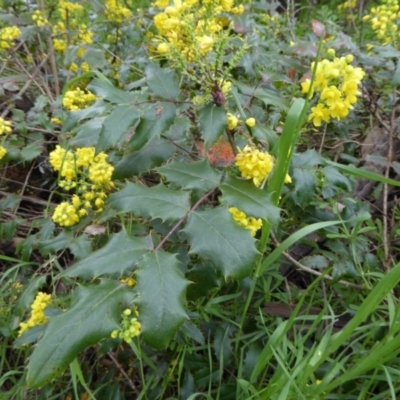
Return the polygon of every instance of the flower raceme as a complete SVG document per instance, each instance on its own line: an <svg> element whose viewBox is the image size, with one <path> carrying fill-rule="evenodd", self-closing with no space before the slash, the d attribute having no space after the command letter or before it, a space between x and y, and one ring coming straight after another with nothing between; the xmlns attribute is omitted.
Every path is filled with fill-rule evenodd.
<svg viewBox="0 0 400 400"><path fill-rule="evenodd" d="M87 107L91 105L97 98L97 96L86 89L83 90L78 88L72 90L68 90L65 94L62 101L63 106L68 110L72 111L76 111Z"/></svg>
<svg viewBox="0 0 400 400"><path fill-rule="evenodd" d="M198 61L203 57L207 56L213 49L215 49L220 38L220 32L230 25L224 14L228 13L237 14L243 13L244 9L243 5L234 6L234 0L212 0L201 2L197 0L174 0L173 5L169 5L169 1L165 0L156 0L155 5L163 10L154 17L154 23L159 35L155 38L158 54L164 54L177 52L184 56L189 62Z"/></svg>
<svg viewBox="0 0 400 400"><path fill-rule="evenodd" d="M21 322L19 325L20 330L18 335L20 336L26 331L35 326L40 325L46 324L48 321L48 319L44 313L45 308L51 304L51 295L42 292L38 292L31 306L31 316L27 322Z"/></svg>
<svg viewBox="0 0 400 400"><path fill-rule="evenodd" d="M122 314L121 329L119 330L115 330L111 333L111 337L115 339L118 338L122 339L129 344L133 338L139 336L141 329L141 325L137 318L139 314L135 307L133 310L129 309L125 309ZM134 317L130 317L133 313Z"/></svg>
<svg viewBox="0 0 400 400"><path fill-rule="evenodd" d="M242 177L246 179L252 179L255 186L260 187L262 183L266 180L272 171L274 164L274 159L268 152L262 151L248 145L242 150L238 149L239 151L236 157L235 165L238 167Z"/></svg>
<svg viewBox="0 0 400 400"><path fill-rule="evenodd" d="M4 135L5 136L9 135L12 131L11 124L11 122L4 119L0 117L0 136ZM0 160L6 156L7 152L7 150L4 146L0 145ZM3 141L4 143L4 138Z"/></svg>
<svg viewBox="0 0 400 400"><path fill-rule="evenodd" d="M58 171L60 178L59 186L67 190L75 189L76 193L72 196L71 201L64 201L57 206L52 217L53 221L61 226L71 226L79 222L81 218L87 215L89 210L93 209L97 212L103 211L104 201L108 194L115 185L111 180L114 167L106 161L107 155L102 152L96 155L94 147L86 148L79 148L74 152L70 150L65 150L61 146L57 145L55 150L50 153L50 163L55 171Z"/></svg>
<svg viewBox="0 0 400 400"><path fill-rule="evenodd" d="M21 34L21 32L19 28L15 26L11 26L13 27L5 27L1 29L0 30L0 50L5 50L9 49L14 46L15 42L15 41Z"/></svg>
<svg viewBox="0 0 400 400"><path fill-rule="evenodd" d="M381 5L371 8L370 13L363 17L363 21L368 21L371 25L372 29L376 34L378 39L385 45L391 43L395 46L400 38L400 34L398 24L398 20L400 17L400 6L398 0L384 0Z"/></svg>
<svg viewBox="0 0 400 400"><path fill-rule="evenodd" d="M259 229L261 229L262 225L262 221L261 218L257 219L253 217L247 217L247 215L242 211L234 207L230 207L229 212L231 213L234 220L245 229L250 230L251 236L254 237Z"/></svg>
<svg viewBox="0 0 400 400"><path fill-rule="evenodd" d="M324 122L328 122L333 118L339 120L346 117L353 106L357 101L357 97L360 93L358 87L365 74L361 68L350 65L353 60L353 55L348 55L347 57L335 58L332 61L325 59L318 63L316 73L313 89L311 97L316 95L318 99L317 105L311 108L311 113L308 120L313 122L314 126L319 126ZM307 94L310 90L311 80L307 79L301 84L303 93ZM310 67L314 69L314 62Z"/></svg>

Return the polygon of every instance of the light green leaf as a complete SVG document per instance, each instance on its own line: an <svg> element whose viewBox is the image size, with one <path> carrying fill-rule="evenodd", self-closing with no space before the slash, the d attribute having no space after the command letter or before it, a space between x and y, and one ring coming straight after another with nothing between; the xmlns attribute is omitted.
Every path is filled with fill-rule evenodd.
<svg viewBox="0 0 400 400"><path fill-rule="evenodd" d="M156 95L166 99L171 99L175 100L178 96L180 91L178 83L175 77L174 71L160 67L156 64L152 63L147 66L145 70L146 78L147 83L151 91Z"/></svg>
<svg viewBox="0 0 400 400"><path fill-rule="evenodd" d="M136 151L124 157L115 167L113 175L113 180L118 180L132 177L134 175L139 175L150 170L151 169L160 165L170 158L174 153L176 149L174 145L168 140L161 138L155 137L142 148L138 151Z"/></svg>
<svg viewBox="0 0 400 400"><path fill-rule="evenodd" d="M85 61L89 64L90 68L94 70L103 67L106 62L103 49L99 49L92 47L87 47L83 57L84 61Z"/></svg>
<svg viewBox="0 0 400 400"><path fill-rule="evenodd" d="M227 125L226 110L222 107L220 107L213 104L208 104L200 110L199 117L199 121L201 132L205 142L205 148L208 149L211 145L217 141L219 137L223 134L224 130Z"/></svg>
<svg viewBox="0 0 400 400"><path fill-rule="evenodd" d="M239 279L249 275L257 257L258 253L255 247L255 240L251 235L249 231L241 227L233 220L232 216L226 208L221 206L207 211L195 211L190 214L185 229L191 244L190 253L199 255L200 257L210 261L222 272L225 278L231 277L235 279Z"/></svg>
<svg viewBox="0 0 400 400"><path fill-rule="evenodd" d="M244 180L233 177L228 177L224 183L220 186L223 196L223 198L229 206L236 207L250 216L257 218L262 218L269 221L271 223L277 223L279 220L279 208L274 205L271 200L271 195L264 190L255 187L251 180Z"/></svg>
<svg viewBox="0 0 400 400"><path fill-rule="evenodd" d="M39 249L42 255L46 256L47 255L67 248L73 239L73 233L70 231L63 230L57 237L46 240L39 243Z"/></svg>
<svg viewBox="0 0 400 400"><path fill-rule="evenodd" d="M134 125L134 122L140 118L141 113L139 109L131 105L122 105L115 107L111 114L107 116L103 123L103 128L100 134L97 142L96 151L97 152L103 151L117 144L127 133L130 126Z"/></svg>
<svg viewBox="0 0 400 400"><path fill-rule="evenodd" d="M134 291L138 294L139 318L142 325L142 334L145 341L151 346L157 348L164 348L173 337L181 324L188 318L184 308L184 295L186 287L189 283L184 277L178 266L178 262L176 255L162 251L148 253L140 262L136 272L137 284Z"/></svg>
<svg viewBox="0 0 400 400"><path fill-rule="evenodd" d="M158 168L157 171L166 177L168 180L185 189L195 189L207 191L219 185L222 177L222 172L217 170L211 166L207 159L189 163L183 163L176 161L174 161L165 166Z"/></svg>
<svg viewBox="0 0 400 400"><path fill-rule="evenodd" d="M127 183L125 187L120 191L111 195L108 202L108 206L118 211L127 212L132 212L145 218L159 218L163 220L176 220L181 218L187 213L190 208L189 197L191 193L182 191L168 189L162 184L155 187L145 187L139 184Z"/></svg>
<svg viewBox="0 0 400 400"><path fill-rule="evenodd" d="M27 379L28 386L35 388L43 386L48 382L60 375L79 353L88 347L97 343L104 338L109 337L114 328L118 330L123 304L129 305L133 300L133 292L124 285L110 281L104 281L100 285L87 287L81 286L74 292L72 298L76 300L72 307L67 311L50 318L45 333L34 349L29 361Z"/></svg>
<svg viewBox="0 0 400 400"><path fill-rule="evenodd" d="M21 156L24 161L30 161L34 159L38 156L43 152L43 147L38 143L32 143L22 148L21 152Z"/></svg>
<svg viewBox="0 0 400 400"><path fill-rule="evenodd" d="M61 276L80 277L88 279L100 277L104 275L121 275L125 273L129 270L133 270L141 258L150 250L150 246L145 238L141 237L132 237L125 230L113 235L110 241L102 248L92 253L87 257L83 259L64 271Z"/></svg>

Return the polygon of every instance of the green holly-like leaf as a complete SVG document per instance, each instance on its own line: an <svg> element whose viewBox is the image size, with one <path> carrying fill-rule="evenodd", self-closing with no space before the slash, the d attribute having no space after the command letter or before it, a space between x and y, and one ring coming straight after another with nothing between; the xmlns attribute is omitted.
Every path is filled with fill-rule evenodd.
<svg viewBox="0 0 400 400"><path fill-rule="evenodd" d="M137 283L134 291L138 294L139 318L142 325L142 334L145 341L151 346L155 348L164 348L173 337L181 324L188 318L184 308L184 295L186 287L189 283L184 277L178 266L179 263L175 255L162 251L148 253L140 262L136 273Z"/></svg>
<svg viewBox="0 0 400 400"><path fill-rule="evenodd" d="M147 83L151 91L156 95L166 99L171 99L175 100L179 94L179 86L177 80L176 82L175 73L171 70L159 67L157 64L152 63L147 66L145 70L146 78Z"/></svg>
<svg viewBox="0 0 400 400"><path fill-rule="evenodd" d="M75 302L69 310L53 317L49 317L49 323L43 336L36 346L29 360L28 367L27 381L29 386L35 388L43 386L48 382L60 375L65 369L77 356L81 352L88 347L97 343L104 338L109 337L114 328L118 330L123 304L129 305L133 300L133 291L128 289L125 285L110 281L105 281L97 286L85 287L81 286L72 294Z"/></svg>
<svg viewBox="0 0 400 400"><path fill-rule="evenodd" d="M132 138L128 147L134 150L139 150L148 143L152 139L159 136L170 128L170 127L174 122L176 115L176 107L173 103L157 102L149 106L144 113L139 124L136 129L135 134Z"/></svg>
<svg viewBox="0 0 400 400"><path fill-rule="evenodd" d="M205 142L205 148L208 149L211 145L217 141L219 137L223 134L225 127L227 126L226 113L225 108L217 106L213 104L209 104L200 110L199 117L199 121L201 132Z"/></svg>
<svg viewBox="0 0 400 400"><path fill-rule="evenodd" d="M157 171L164 175L168 180L185 189L196 189L206 191L210 190L219 184L222 176L222 172L217 170L211 166L207 159L189 163L184 163L175 161L165 166L158 168Z"/></svg>
<svg viewBox="0 0 400 400"><path fill-rule="evenodd" d="M163 220L176 220L182 218L188 211L190 207L189 198L189 192L168 189L162 184L155 187L145 187L141 185L132 183L127 183L125 187L120 191L110 196L108 203L110 207L118 211L127 212L132 212L147 218L159 218Z"/></svg>
<svg viewBox="0 0 400 400"><path fill-rule="evenodd" d="M115 145L126 135L130 126L134 125L135 121L139 120L141 113L139 109L131 105L122 105L116 107L112 112L103 122L103 128L100 134L97 142L96 151L99 152Z"/></svg>
<svg viewBox="0 0 400 400"><path fill-rule="evenodd" d="M252 216L258 218L262 218L272 223L277 223L279 220L279 208L272 204L269 194L264 190L255 187L252 181L239 179L235 177L229 177L220 188L223 194L223 198L229 206L235 207L245 212L248 216Z"/></svg>
<svg viewBox="0 0 400 400"><path fill-rule="evenodd" d="M113 175L113 180L118 180L128 178L134 175L139 175L163 163L173 155L176 149L174 145L168 140L159 137L155 137L139 150L132 153L123 158L115 167Z"/></svg>
<svg viewBox="0 0 400 400"><path fill-rule="evenodd" d="M142 237L132 237L124 230L112 236L111 240L102 248L92 253L87 257L83 259L66 270L63 274L71 277L96 278L105 275L121 275L134 268L142 257L151 249L146 239Z"/></svg>
<svg viewBox="0 0 400 400"><path fill-rule="evenodd" d="M214 263L215 267L221 270L225 278L229 277L239 279L248 276L258 255L255 245L255 239L251 237L250 232L237 224L233 219L232 216L225 207L218 207L214 209L205 211L195 211L190 214L185 229L190 241L190 253L197 254L201 257Z"/></svg>
<svg viewBox="0 0 400 400"><path fill-rule="evenodd" d="M107 80L94 79L88 86L88 89L93 92L100 97L112 103L119 104L129 104L145 100L140 92L129 92L119 89L114 86ZM137 96L141 96L140 98Z"/></svg>

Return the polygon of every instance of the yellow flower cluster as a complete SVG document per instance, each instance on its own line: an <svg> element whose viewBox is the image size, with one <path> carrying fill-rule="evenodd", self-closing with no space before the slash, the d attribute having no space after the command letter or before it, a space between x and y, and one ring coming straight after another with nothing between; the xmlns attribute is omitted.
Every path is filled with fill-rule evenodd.
<svg viewBox="0 0 400 400"><path fill-rule="evenodd" d="M262 221L261 218L257 219L253 217L247 217L247 215L242 211L234 207L229 207L229 211L232 215L235 221L240 225L246 229L250 230L251 236L254 237L259 229L261 229L262 225Z"/></svg>
<svg viewBox="0 0 400 400"><path fill-rule="evenodd" d="M375 31L379 40L386 44L392 43L396 44L400 37L400 33L398 27L398 20L400 17L400 7L397 0L383 0L383 4L377 7L371 8L370 13L364 16L363 19L365 21L369 21L373 30Z"/></svg>
<svg viewBox="0 0 400 400"><path fill-rule="evenodd" d="M165 10L154 17L154 23L159 33L157 40L158 45L157 49L160 54L165 54L176 51L182 55L186 60L190 62L201 59L209 54L216 46L219 33L229 26L229 21L222 13L242 14L244 10L243 5L235 7L234 0L210 0L201 2L198 0L174 0L173 5L168 6L168 1L162 0L156 0L155 5Z"/></svg>
<svg viewBox="0 0 400 400"><path fill-rule="evenodd" d="M355 68L349 64L354 60L352 54L345 57L335 58L332 61L325 59L318 63L312 95L316 92L318 96L318 104L311 109L309 120L313 122L314 126L319 126L324 122L329 122L331 118L335 118L339 120L347 116L350 110L357 101L357 97L360 93L358 87L365 74L365 73L360 67ZM301 83L303 93L309 93L311 81L308 79ZM310 67L314 69L314 62Z"/></svg>
<svg viewBox="0 0 400 400"><path fill-rule="evenodd" d="M83 109L89 106L95 101L97 100L97 96L86 89L83 90L78 87L78 88L67 91L64 96L62 102L63 106L68 110L73 111Z"/></svg>
<svg viewBox="0 0 400 400"><path fill-rule="evenodd" d="M235 163L241 173L241 176L246 179L252 179L254 184L258 187L267 179L272 170L274 166L274 160L272 156L267 152L261 151L248 145L242 150L238 149L239 151L236 157Z"/></svg>
<svg viewBox="0 0 400 400"><path fill-rule="evenodd" d="M115 339L119 337L119 338L124 340L125 342L130 343L133 339L135 337L139 336L141 329L141 325L137 318L138 316L138 312L135 307L133 310L129 309L124 310L122 314L121 329L119 330L115 330L111 333L111 337ZM131 316L133 312L134 317Z"/></svg>
<svg viewBox="0 0 400 400"><path fill-rule="evenodd" d="M4 119L0 117L0 136L3 135L7 135L11 133L12 132L11 123L11 122ZM7 153L7 149L4 146L0 145L0 160L4 158ZM3 141L4 143L4 138Z"/></svg>
<svg viewBox="0 0 400 400"><path fill-rule="evenodd" d="M119 3L123 3L122 1L114 0L106 0L104 4L105 4L105 12L106 18L110 21L120 24L126 20L132 18L132 14L130 10Z"/></svg>
<svg viewBox="0 0 400 400"><path fill-rule="evenodd" d="M342 11L351 10L355 9L357 5L357 0L346 0L338 6L338 11Z"/></svg>
<svg viewBox="0 0 400 400"><path fill-rule="evenodd" d="M27 322L21 322L19 325L20 330L18 335L20 336L26 331L35 326L40 325L46 324L48 321L48 319L44 313L45 308L51 304L51 295L42 292L38 292L31 306L31 316Z"/></svg>
<svg viewBox="0 0 400 400"><path fill-rule="evenodd" d="M111 181L114 167L106 162L107 156L104 152L95 155L95 147L85 148L78 148L75 153L69 150L67 151L57 144L55 151L50 152L50 163L55 171L59 171L59 176L64 179L59 181L59 186L67 190L75 189L76 193L72 197L70 202L65 201L59 204L56 208L52 217L53 221L61 226L71 226L77 223L83 217L88 214L88 210L94 209L97 213L103 211L104 200L115 184Z"/></svg>
<svg viewBox="0 0 400 400"><path fill-rule="evenodd" d="M72 2L64 0L59 0L56 14L56 18L58 18L58 22L53 25L53 33L54 37L53 44L55 50L60 53L64 53L69 45L80 46L77 53L77 57L79 58L83 57L85 50L84 44L93 44L93 32L91 32L83 21L85 17L85 7L77 2Z"/></svg>
<svg viewBox="0 0 400 400"><path fill-rule="evenodd" d="M40 10L37 10L33 13L32 18L32 19L37 26L41 27L47 25L49 25L49 21L45 18L43 14Z"/></svg>
<svg viewBox="0 0 400 400"><path fill-rule="evenodd" d="M5 157L7 153L7 149L4 146L0 145L0 160L4 158Z"/></svg>
<svg viewBox="0 0 400 400"><path fill-rule="evenodd" d="M0 50L5 49L3 50L9 49L14 46L14 43L17 38L21 35L21 32L19 28L15 26L11 26L13 27L7 27L0 29Z"/></svg>
<svg viewBox="0 0 400 400"><path fill-rule="evenodd" d="M2 135L6 135L12 132L11 123L10 121L7 121L0 117L0 136Z"/></svg>

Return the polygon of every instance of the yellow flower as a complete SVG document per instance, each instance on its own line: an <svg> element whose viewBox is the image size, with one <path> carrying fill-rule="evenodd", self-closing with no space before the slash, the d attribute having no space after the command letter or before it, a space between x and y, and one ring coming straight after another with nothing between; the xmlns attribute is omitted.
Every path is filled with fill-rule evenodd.
<svg viewBox="0 0 400 400"><path fill-rule="evenodd" d="M0 117L0 135L6 135L12 133L11 122L6 120L5 119Z"/></svg>
<svg viewBox="0 0 400 400"><path fill-rule="evenodd" d="M256 124L256 120L253 118L248 118L245 122L247 126L252 127L254 127Z"/></svg>
<svg viewBox="0 0 400 400"><path fill-rule="evenodd" d="M291 184L292 182L292 180L289 174L286 174L284 181L285 184Z"/></svg>
<svg viewBox="0 0 400 400"><path fill-rule="evenodd" d="M230 113L227 113L227 118L228 128L231 130L235 129L237 126L239 121L237 117Z"/></svg>
<svg viewBox="0 0 400 400"><path fill-rule="evenodd" d="M258 187L267 179L273 168L274 164L274 159L268 152L264 152L257 149L251 147L247 145L243 150L239 150L239 152L236 156L236 161L235 163L241 173L241 176L246 179L252 179L254 184Z"/></svg>
<svg viewBox="0 0 400 400"><path fill-rule="evenodd" d="M7 149L5 147L1 146L0 147L0 160L4 158L5 157L7 153Z"/></svg>
<svg viewBox="0 0 400 400"><path fill-rule="evenodd" d="M330 113L329 109L324 106L324 105L320 103L313 107L311 109L311 113L308 120L313 122L314 126L320 126L322 122L328 122L330 117Z"/></svg>

